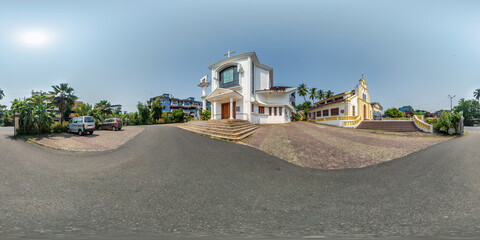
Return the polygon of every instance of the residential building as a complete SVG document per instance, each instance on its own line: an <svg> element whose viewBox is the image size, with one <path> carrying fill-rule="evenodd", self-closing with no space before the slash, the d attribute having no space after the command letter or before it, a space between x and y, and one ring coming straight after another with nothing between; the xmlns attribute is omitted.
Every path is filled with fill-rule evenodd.
<svg viewBox="0 0 480 240"><path fill-rule="evenodd" d="M374 103L371 103L373 114L373 118L376 119L381 117L383 112L383 108L380 103L376 102L372 102Z"/></svg>
<svg viewBox="0 0 480 240"><path fill-rule="evenodd" d="M164 93L163 95L151 98L147 103L147 107L151 108L151 103L158 98L160 99L160 102L164 108L163 111L165 113L170 113L174 110L178 109L182 109L186 115L193 116L200 116L202 104L201 100L196 102L194 97L190 97L186 99L181 99L173 97L170 93ZM207 109L210 109L210 101L207 104Z"/></svg>
<svg viewBox="0 0 480 240"><path fill-rule="evenodd" d="M378 102L373 104L370 101L370 95L367 89L367 84L362 74L362 78L358 82L354 90L347 91L319 101L314 103L312 108L308 112L308 118L318 123L346 127L354 127L363 120L372 120L374 116L374 107L377 108L377 113L382 111L381 106Z"/></svg>
<svg viewBox="0 0 480 240"><path fill-rule="evenodd" d="M292 114L296 112L294 105L296 87L274 86L273 79L273 68L260 63L255 52L251 52L230 56L230 51L228 57L213 64L209 68L211 71L211 92L204 98L212 104L212 119L239 119L249 121L254 124L275 123L283 123L290 122Z"/></svg>

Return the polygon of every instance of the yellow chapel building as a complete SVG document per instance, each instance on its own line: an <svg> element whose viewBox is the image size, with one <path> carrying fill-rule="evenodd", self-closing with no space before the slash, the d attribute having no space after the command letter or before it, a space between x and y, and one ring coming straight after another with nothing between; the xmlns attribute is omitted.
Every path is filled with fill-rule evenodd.
<svg viewBox="0 0 480 240"><path fill-rule="evenodd" d="M318 123L338 126L343 127L356 127L363 120L373 120L374 116L374 107L370 101L370 95L367 88L367 84L362 74L362 78L358 82L354 90L347 91L319 101L314 103L312 108L307 111L309 120ZM372 103L376 106L378 103Z"/></svg>

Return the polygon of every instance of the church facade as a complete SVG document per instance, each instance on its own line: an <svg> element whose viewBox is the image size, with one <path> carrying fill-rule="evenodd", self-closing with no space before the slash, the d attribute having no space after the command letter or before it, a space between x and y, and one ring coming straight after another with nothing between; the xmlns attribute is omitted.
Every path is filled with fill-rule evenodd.
<svg viewBox="0 0 480 240"><path fill-rule="evenodd" d="M203 94L203 98L211 103L211 119L237 119L246 120L256 124L260 124L283 123L290 122L291 116L296 113L295 107L295 97L296 87L274 86L273 79L273 69L270 67L259 62L255 52L249 52L228 57L209 66L211 73L211 92L207 95Z"/></svg>
<svg viewBox="0 0 480 240"><path fill-rule="evenodd" d="M367 84L364 77L362 76L354 90L347 91L319 101L314 103L312 108L307 113L310 120L318 123L346 127L356 127L363 120L373 120L374 116L374 107L370 101L370 95L367 88ZM372 103L375 105L380 103Z"/></svg>

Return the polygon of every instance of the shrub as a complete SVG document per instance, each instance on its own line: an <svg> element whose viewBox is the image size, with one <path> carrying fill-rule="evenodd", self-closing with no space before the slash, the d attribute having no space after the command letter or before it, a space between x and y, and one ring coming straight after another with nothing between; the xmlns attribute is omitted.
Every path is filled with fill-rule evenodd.
<svg viewBox="0 0 480 240"><path fill-rule="evenodd" d="M390 108L385 111L385 116L388 117L395 118L399 118L403 117L403 114L399 109L395 108Z"/></svg>
<svg viewBox="0 0 480 240"><path fill-rule="evenodd" d="M203 110L201 114L202 120L207 120L211 118L211 110Z"/></svg>
<svg viewBox="0 0 480 240"><path fill-rule="evenodd" d="M456 129L458 126L461 117L459 113L451 114L453 113L443 111L442 113L435 124L434 123L434 128L440 131L447 133L450 128L452 128Z"/></svg>
<svg viewBox="0 0 480 240"><path fill-rule="evenodd" d="M180 122L184 122L184 113L183 109L175 109L177 110L173 110L172 113L173 122L180 123Z"/></svg>
<svg viewBox="0 0 480 240"><path fill-rule="evenodd" d="M68 131L68 124L69 123L65 122L62 124L57 122L52 125L51 130L53 133L57 133L66 132Z"/></svg>

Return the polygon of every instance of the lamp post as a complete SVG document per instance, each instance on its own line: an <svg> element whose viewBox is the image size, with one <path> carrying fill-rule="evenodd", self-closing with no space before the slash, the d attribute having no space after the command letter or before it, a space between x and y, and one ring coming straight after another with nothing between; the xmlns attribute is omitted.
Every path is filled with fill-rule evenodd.
<svg viewBox="0 0 480 240"><path fill-rule="evenodd" d="M450 98L451 106L451 112L453 112L452 100L455 96L456 98L456 95L450 96L452 95L448 95L448 98Z"/></svg>

